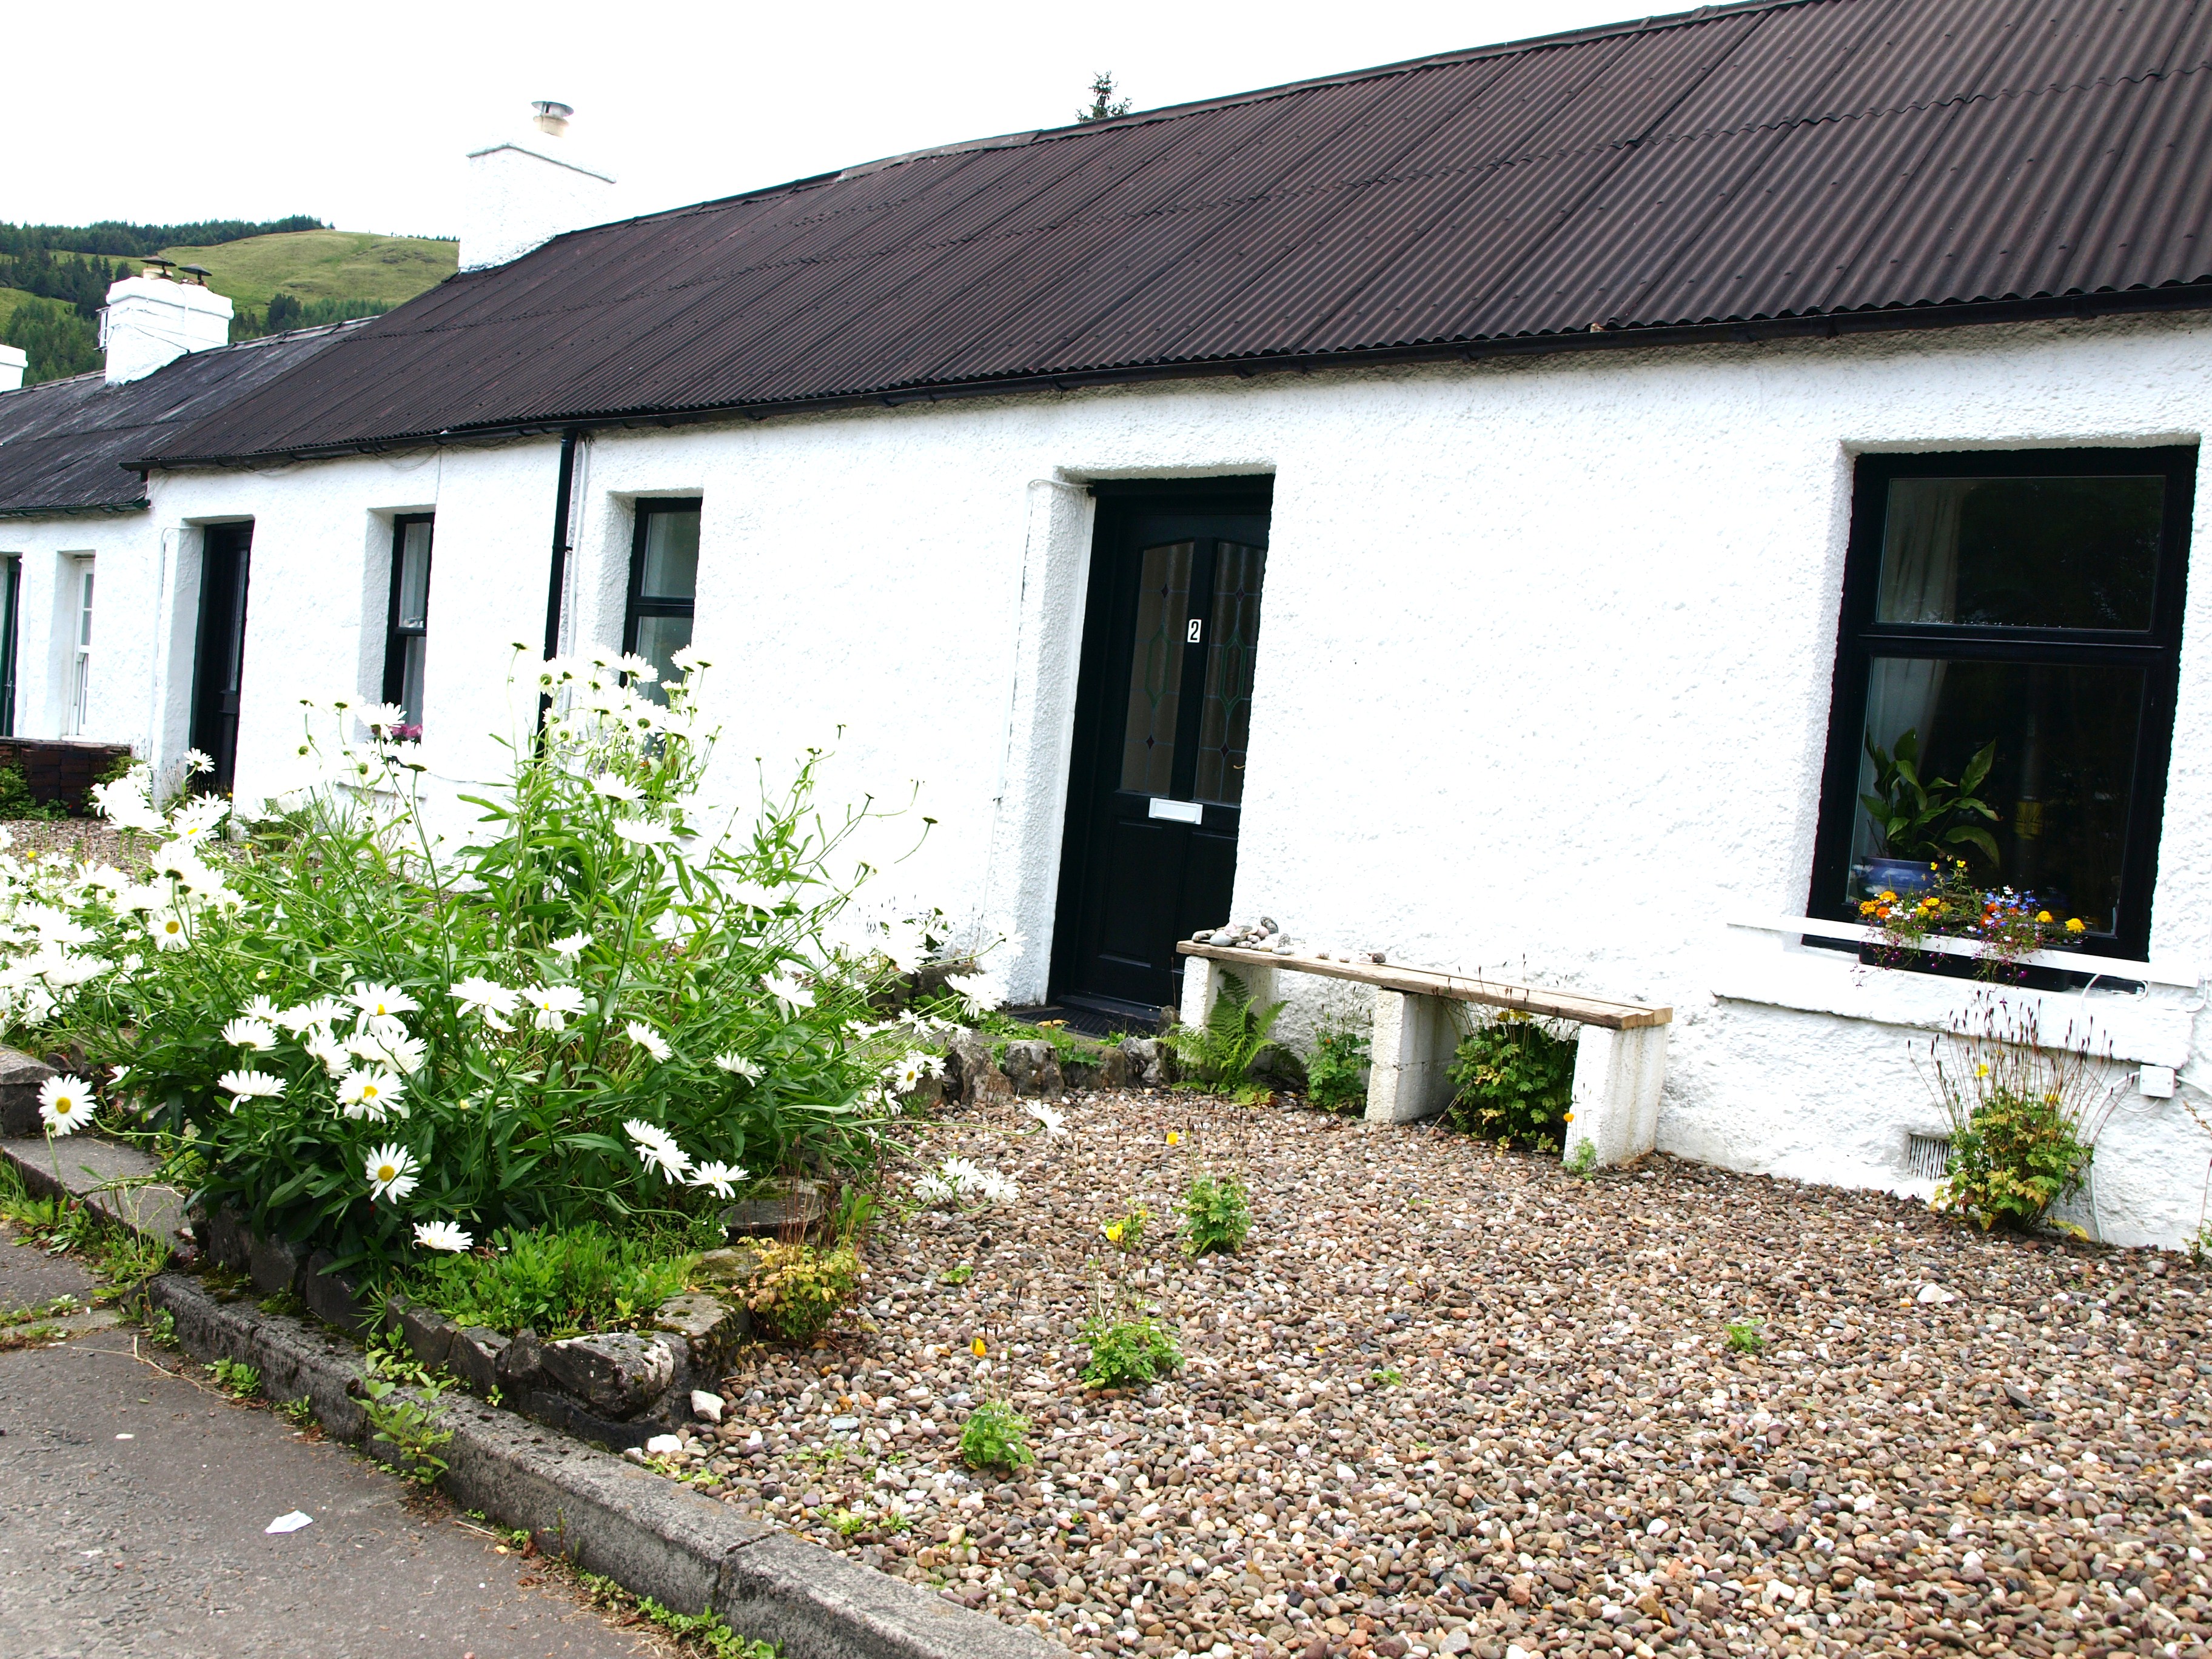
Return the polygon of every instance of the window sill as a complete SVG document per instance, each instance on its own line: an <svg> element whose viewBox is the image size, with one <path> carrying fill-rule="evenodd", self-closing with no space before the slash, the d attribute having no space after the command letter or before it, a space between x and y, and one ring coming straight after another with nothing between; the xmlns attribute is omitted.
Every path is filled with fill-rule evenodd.
<svg viewBox="0 0 2212 1659"><path fill-rule="evenodd" d="M1958 1029L1972 1017L1976 999L1992 988L1983 982L1866 965L1838 952L1805 945L1807 938L1857 944L1877 942L1878 930L1861 926L1799 916L1730 921L1728 943L1712 990L1720 1000L1809 1012L1931 1031ZM2179 1067L2189 1062L2194 1016L2203 1005L2202 972L2182 964L2087 957L2065 951L2039 951L2026 959L2030 964L2075 973L2091 972L2130 982L2127 989L2095 983L2079 992L2051 992L2000 987L2008 1003L2034 1011L2046 1041L2064 1041L2069 1030L2094 1052L2118 1060ZM1928 945L1947 955L1972 956L1975 947L1958 940L1930 940Z"/></svg>

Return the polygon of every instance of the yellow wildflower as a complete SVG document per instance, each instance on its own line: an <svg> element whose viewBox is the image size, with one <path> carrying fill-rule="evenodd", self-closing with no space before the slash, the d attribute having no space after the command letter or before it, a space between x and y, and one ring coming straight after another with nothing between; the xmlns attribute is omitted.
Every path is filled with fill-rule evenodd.
<svg viewBox="0 0 2212 1659"><path fill-rule="evenodd" d="M1104 1236L1109 1241L1119 1244L1124 1233L1125 1224L1122 1220L1103 1224L1102 1228Z"/></svg>
<svg viewBox="0 0 2212 1659"><path fill-rule="evenodd" d="M1180 1144L1180 1136L1178 1132L1171 1129L1166 1133L1166 1144L1170 1146L1176 1146Z"/></svg>
<svg viewBox="0 0 2212 1659"><path fill-rule="evenodd" d="M2051 913L2046 910L2038 912L2037 920L2039 923L2049 924L2054 920Z"/></svg>
<svg viewBox="0 0 2212 1659"><path fill-rule="evenodd" d="M2086 932L2086 925L2079 917L2069 919L2065 925L2068 933L2078 934Z"/></svg>
<svg viewBox="0 0 2212 1659"><path fill-rule="evenodd" d="M983 1338L977 1336L973 1340L971 1344L972 1352L979 1358L986 1356L988 1352L988 1345Z"/></svg>

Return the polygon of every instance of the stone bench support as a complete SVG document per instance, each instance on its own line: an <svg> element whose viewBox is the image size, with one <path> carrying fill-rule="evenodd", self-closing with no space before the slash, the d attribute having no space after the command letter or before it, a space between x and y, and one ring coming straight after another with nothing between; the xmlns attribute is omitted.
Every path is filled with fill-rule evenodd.
<svg viewBox="0 0 2212 1659"><path fill-rule="evenodd" d="M1623 1164L1651 1151L1655 1144L1672 1010L1429 970L1282 956L1187 943L1181 1018L1186 1024L1203 1024L1214 1010L1224 971L1236 973L1258 1006L1278 1000L1282 974L1301 972L1370 984L1375 994L1367 1121L1380 1123L1407 1123L1441 1114L1454 1097L1449 1064L1471 1023L1466 1005L1479 1004L1576 1024L1579 1028L1571 1109L1562 1158L1572 1161L1585 1141L1600 1167Z"/></svg>

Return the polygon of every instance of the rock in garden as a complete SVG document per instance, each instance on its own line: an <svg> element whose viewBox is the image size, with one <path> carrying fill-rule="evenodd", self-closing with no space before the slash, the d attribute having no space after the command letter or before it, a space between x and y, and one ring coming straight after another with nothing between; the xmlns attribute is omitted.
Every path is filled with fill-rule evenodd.
<svg viewBox="0 0 2212 1659"><path fill-rule="evenodd" d="M1920 1304L1926 1305L1946 1304L1958 1299L1958 1293L1937 1283L1930 1282L1923 1285L1918 1290L1916 1299Z"/></svg>
<svg viewBox="0 0 2212 1659"><path fill-rule="evenodd" d="M957 1076L958 1097L971 1105L1012 1099L1014 1090L993 1059L989 1047L975 1030L964 1029L953 1032L947 1040L945 1062L948 1082Z"/></svg>
<svg viewBox="0 0 2212 1659"><path fill-rule="evenodd" d="M703 1389L696 1389L691 1392L690 1401L693 1413L699 1419L718 1425L722 1421L725 1406L720 1395Z"/></svg>
<svg viewBox="0 0 2212 1659"><path fill-rule="evenodd" d="M1017 1096L1060 1096L1066 1086L1052 1044L1044 1040L1029 1040L1008 1043L1002 1067Z"/></svg>
<svg viewBox="0 0 2212 1659"><path fill-rule="evenodd" d="M676 1356L666 1339L616 1331L568 1339L546 1346L541 1364L546 1376L599 1414L617 1419L634 1416L667 1389L675 1371Z"/></svg>
<svg viewBox="0 0 2212 1659"><path fill-rule="evenodd" d="M526 1328L514 1334L497 1357L497 1385L509 1392L538 1381L544 1374L544 1358L548 1346L533 1330Z"/></svg>
<svg viewBox="0 0 2212 1659"><path fill-rule="evenodd" d="M1102 1050L1099 1058L1095 1086L1103 1090L1117 1090L1129 1086L1129 1059L1123 1045L1118 1044Z"/></svg>
<svg viewBox="0 0 2212 1659"><path fill-rule="evenodd" d="M751 1324L749 1311L704 1293L690 1293L668 1300L657 1309L654 1323L662 1330L681 1337L687 1345L691 1364L703 1371L718 1372L721 1364L736 1345L750 1334Z"/></svg>
<svg viewBox="0 0 2212 1659"><path fill-rule="evenodd" d="M486 1396L499 1382L499 1363L509 1340L488 1328L472 1327L454 1331L444 1363L473 1393Z"/></svg>
<svg viewBox="0 0 2212 1659"><path fill-rule="evenodd" d="M399 1329L416 1362L428 1370L447 1364L455 1328L437 1310L410 1304L400 1312Z"/></svg>
<svg viewBox="0 0 2212 1659"><path fill-rule="evenodd" d="M784 1236L817 1225L828 1213L828 1194L820 1182L794 1178L780 1178L769 1183L765 1191L724 1208L720 1218L728 1235Z"/></svg>
<svg viewBox="0 0 2212 1659"><path fill-rule="evenodd" d="M0 1048L0 1134L9 1138L39 1136L42 1132L39 1096L40 1086L56 1074L52 1067L29 1055L11 1048Z"/></svg>
<svg viewBox="0 0 2212 1659"><path fill-rule="evenodd" d="M1129 1086L1167 1087L1176 1080L1175 1058L1170 1045L1158 1038L1129 1038L1120 1046L1128 1069Z"/></svg>
<svg viewBox="0 0 2212 1659"><path fill-rule="evenodd" d="M651 1437L644 1443L643 1449L648 1455L665 1455L678 1454L684 1449L681 1437L672 1433Z"/></svg>
<svg viewBox="0 0 2212 1659"><path fill-rule="evenodd" d="M252 1240L248 1272L255 1285L265 1297L293 1291L305 1262L300 1248L281 1239L265 1239L256 1237Z"/></svg>

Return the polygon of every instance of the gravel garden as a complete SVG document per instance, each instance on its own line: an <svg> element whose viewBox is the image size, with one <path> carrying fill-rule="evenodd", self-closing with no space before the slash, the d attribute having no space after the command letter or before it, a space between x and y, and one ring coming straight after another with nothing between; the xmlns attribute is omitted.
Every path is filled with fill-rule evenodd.
<svg viewBox="0 0 2212 1659"><path fill-rule="evenodd" d="M2207 1275L2177 1258L1984 1234L1907 1200L1740 1176L1664 1158L1589 1179L1449 1131L1377 1128L1314 1110L1150 1090L1068 1097L1055 1130L1012 1102L951 1109L917 1136L916 1177L959 1158L1014 1186L999 1202L888 1213L870 1242L861 1302L806 1349L759 1349L724 1386L725 1419L658 1465L743 1509L1090 1654L1763 1653L2200 1651L2209 1629L2204 1553L2212 1541L2212 1423L2201 1383ZM1110 1276L1158 1310L1183 1364L1150 1388L1086 1389L1083 1329ZM1249 1188L1252 1231L1240 1250L1189 1258L1173 1237L1182 1194L1204 1171L1237 1175ZM963 1422L993 1400L1026 1418L1034 1464L975 1471L961 1455ZM1148 1237L1132 1258L1103 1235L1134 1205L1151 1212Z"/></svg>

